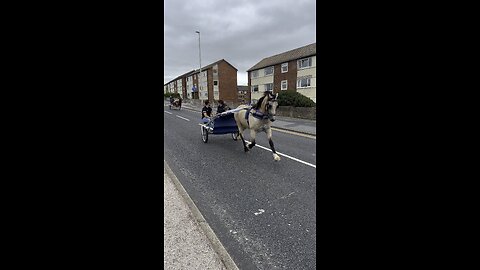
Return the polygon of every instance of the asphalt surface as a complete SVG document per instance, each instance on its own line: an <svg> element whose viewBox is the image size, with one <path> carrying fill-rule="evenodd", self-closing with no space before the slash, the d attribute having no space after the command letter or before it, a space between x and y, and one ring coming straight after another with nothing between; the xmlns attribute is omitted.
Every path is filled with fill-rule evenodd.
<svg viewBox="0 0 480 270"><path fill-rule="evenodd" d="M208 143L203 143L201 139L199 123L199 113L187 110L170 110L165 106L164 119L164 158L225 248L240 269L316 269L316 152L316 139L273 131L273 140L277 151L305 163L282 156L279 162L274 161L271 152L255 146L249 153L244 153L241 141L233 141L230 135L210 135ZM265 133L259 133L256 140L257 145L269 148ZM249 138L248 130L244 135Z"/></svg>

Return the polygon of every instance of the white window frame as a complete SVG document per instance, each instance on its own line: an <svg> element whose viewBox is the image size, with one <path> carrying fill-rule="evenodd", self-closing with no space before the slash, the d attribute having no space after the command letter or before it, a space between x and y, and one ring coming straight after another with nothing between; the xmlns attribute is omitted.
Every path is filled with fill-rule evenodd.
<svg viewBox="0 0 480 270"><path fill-rule="evenodd" d="M251 72L251 78L258 78L258 70L255 70Z"/></svg>
<svg viewBox="0 0 480 270"><path fill-rule="evenodd" d="M264 74L265 76L272 75L273 75L274 71L274 67L272 66L268 67L264 69ZM268 73L267 75L267 70L270 70L271 68L271 73Z"/></svg>
<svg viewBox="0 0 480 270"><path fill-rule="evenodd" d="M288 62L286 63L282 63L281 66L281 73L285 73L288 72ZM286 67L286 70L284 70L284 67Z"/></svg>
<svg viewBox="0 0 480 270"><path fill-rule="evenodd" d="M310 57L307 58L299 59L297 62L298 69L303 69L312 67L312 58ZM305 65L302 64L306 62L304 61L308 61L308 65L309 66Z"/></svg>
<svg viewBox="0 0 480 270"><path fill-rule="evenodd" d="M265 89L265 91L271 91L273 92L273 83L268 83L264 85ZM272 90L269 90L267 86L270 85L272 86L271 89Z"/></svg>
<svg viewBox="0 0 480 270"><path fill-rule="evenodd" d="M288 80L282 80L281 83L281 90L287 90L288 88ZM285 89L284 86L284 82L285 84Z"/></svg>
<svg viewBox="0 0 480 270"><path fill-rule="evenodd" d="M258 92L259 90L259 86L257 85L252 85L251 88L251 92ZM255 89L256 87L256 91Z"/></svg>
<svg viewBox="0 0 480 270"><path fill-rule="evenodd" d="M297 79L297 89L300 88L306 88L311 87L311 77L301 77ZM307 80L306 81L307 86L302 86L302 82L303 80Z"/></svg>

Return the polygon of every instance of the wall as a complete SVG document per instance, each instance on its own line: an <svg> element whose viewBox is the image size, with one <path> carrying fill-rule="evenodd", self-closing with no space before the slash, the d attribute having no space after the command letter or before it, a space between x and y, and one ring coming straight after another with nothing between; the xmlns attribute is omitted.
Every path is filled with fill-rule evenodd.
<svg viewBox="0 0 480 270"><path fill-rule="evenodd" d="M287 80L287 90L292 90L296 89L297 69L297 62L298 61L294 60L288 62L288 71L284 73L281 73L281 65L282 63L275 65L274 70L274 93L277 93L281 91L281 81L283 80Z"/></svg>
<svg viewBox="0 0 480 270"><path fill-rule="evenodd" d="M307 119L316 120L316 107L301 107L283 106L279 106L276 111L276 115L279 116L291 117L296 118Z"/></svg>
<svg viewBox="0 0 480 270"><path fill-rule="evenodd" d="M307 76L311 76L310 83L310 87L306 88L297 88L297 92L301 93L301 94L306 96L313 100L315 103L316 101L316 56L312 56L312 66L308 68L298 70L297 73L297 77Z"/></svg>
<svg viewBox="0 0 480 270"><path fill-rule="evenodd" d="M237 70L235 69L225 61L221 61L218 63L219 91L219 98L225 101L230 103L234 102L238 102L237 74Z"/></svg>

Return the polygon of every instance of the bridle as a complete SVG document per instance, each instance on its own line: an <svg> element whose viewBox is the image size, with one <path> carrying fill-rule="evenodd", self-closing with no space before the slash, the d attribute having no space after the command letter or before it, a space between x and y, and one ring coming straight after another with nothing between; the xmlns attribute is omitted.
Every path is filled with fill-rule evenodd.
<svg viewBox="0 0 480 270"><path fill-rule="evenodd" d="M267 120L267 119L274 123L275 119L275 114L270 113L270 110L273 106L273 102L277 102L276 96L273 96L269 94L268 98L269 98L266 102L265 109L265 113L260 112L259 110L254 110L252 113L252 107L246 108L244 109L247 110L245 117L248 127L250 127L249 122L249 117L247 116L251 115L256 118L259 119L263 120Z"/></svg>
<svg viewBox="0 0 480 270"><path fill-rule="evenodd" d="M271 99L273 100L268 100L266 105L265 108L266 114L265 112L266 118L268 118L271 122L275 121L275 119L274 118L276 114L272 114L270 111L273 106L273 103L277 101L276 99Z"/></svg>

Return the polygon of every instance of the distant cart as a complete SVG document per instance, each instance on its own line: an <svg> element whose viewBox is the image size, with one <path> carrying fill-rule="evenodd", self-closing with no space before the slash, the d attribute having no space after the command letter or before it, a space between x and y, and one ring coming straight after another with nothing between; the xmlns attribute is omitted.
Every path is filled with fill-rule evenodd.
<svg viewBox="0 0 480 270"><path fill-rule="evenodd" d="M219 135L220 134L230 134L235 142L238 138L239 134L238 128L236 122L234 118L234 112L239 110L234 108L234 110L230 110L216 115L212 117L208 123L204 124L200 124L202 140L206 144L208 141L209 134Z"/></svg>

